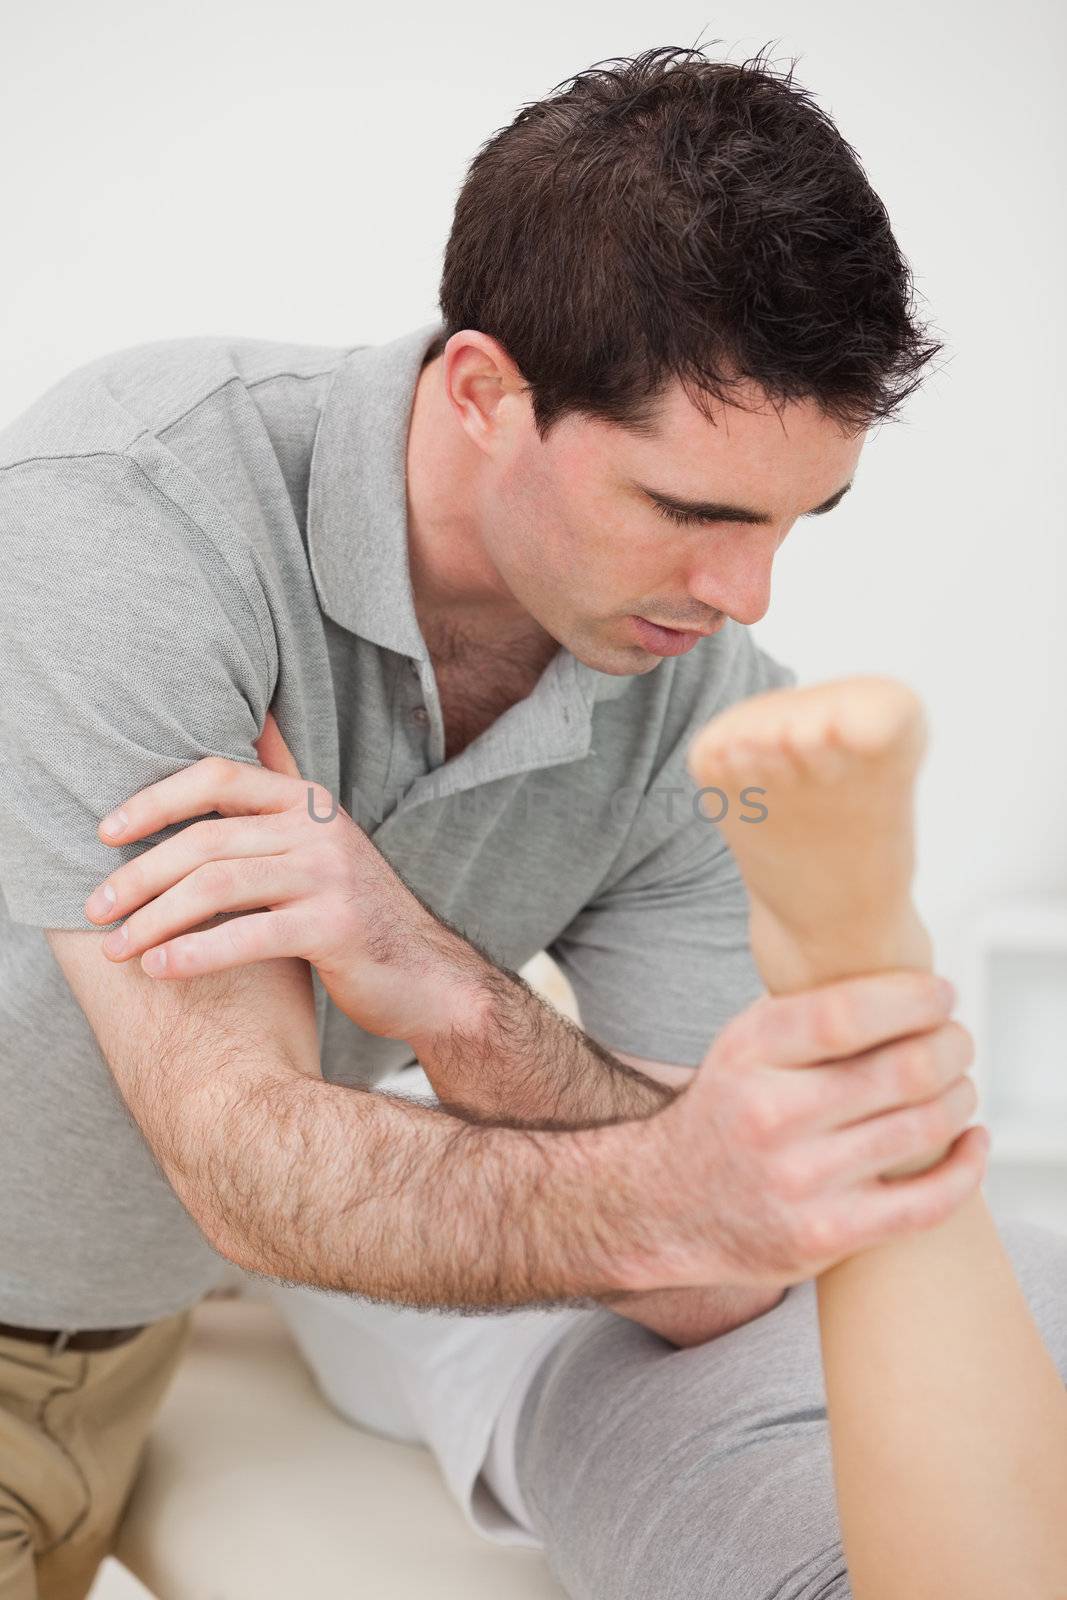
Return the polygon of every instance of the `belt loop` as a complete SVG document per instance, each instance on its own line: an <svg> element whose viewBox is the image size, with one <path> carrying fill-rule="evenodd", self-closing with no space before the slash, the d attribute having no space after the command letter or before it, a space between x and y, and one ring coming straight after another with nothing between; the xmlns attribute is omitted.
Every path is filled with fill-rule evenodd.
<svg viewBox="0 0 1067 1600"><path fill-rule="evenodd" d="M72 1335L75 1330L60 1330L50 1347L50 1356L55 1357L63 1353Z"/></svg>

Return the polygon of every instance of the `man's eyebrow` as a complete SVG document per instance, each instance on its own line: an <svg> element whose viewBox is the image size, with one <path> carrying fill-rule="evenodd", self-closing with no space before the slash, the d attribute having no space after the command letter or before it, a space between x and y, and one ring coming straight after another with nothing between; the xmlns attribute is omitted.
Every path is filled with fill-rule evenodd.
<svg viewBox="0 0 1067 1600"><path fill-rule="evenodd" d="M775 519L768 513L716 502L693 501L673 496L636 482L637 487L655 503L668 510L673 510L693 519L708 522L737 522L756 525L770 525ZM851 480L819 506L801 514L803 516L822 515L835 508L853 485Z"/></svg>

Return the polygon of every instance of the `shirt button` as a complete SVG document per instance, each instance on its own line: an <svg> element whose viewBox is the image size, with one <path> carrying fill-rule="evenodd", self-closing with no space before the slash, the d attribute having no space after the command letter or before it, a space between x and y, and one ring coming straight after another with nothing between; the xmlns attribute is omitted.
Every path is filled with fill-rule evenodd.
<svg viewBox="0 0 1067 1600"><path fill-rule="evenodd" d="M418 725L424 727L429 724L429 714L425 706L419 704L411 712L412 721Z"/></svg>

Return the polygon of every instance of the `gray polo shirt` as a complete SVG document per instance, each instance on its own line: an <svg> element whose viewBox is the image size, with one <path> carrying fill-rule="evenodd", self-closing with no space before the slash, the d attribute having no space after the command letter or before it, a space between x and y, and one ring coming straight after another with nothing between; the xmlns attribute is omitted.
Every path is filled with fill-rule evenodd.
<svg viewBox="0 0 1067 1600"><path fill-rule="evenodd" d="M159 1318L191 1303L218 1279L223 1265L170 1189L128 1113L41 930L89 927L82 902L108 871L175 830L117 850L99 843L97 821L132 792L210 753L249 762L270 705L303 773L334 793L423 900L511 970L547 947L572 980L587 1031L610 1048L696 1065L723 1022L762 991L747 949L745 892L717 830L699 813L683 760L690 733L725 704L791 679L737 624L642 676L601 675L560 647L532 693L448 762L432 663L415 617L406 548L405 445L413 392L435 325L377 347L329 348L235 338L185 338L121 349L72 372L0 433L0 875L6 911L0 914L0 1320L28 1325L113 1326ZM333 1082L369 1085L413 1060L405 1043L368 1035L334 1007L315 978L322 1075Z"/></svg>

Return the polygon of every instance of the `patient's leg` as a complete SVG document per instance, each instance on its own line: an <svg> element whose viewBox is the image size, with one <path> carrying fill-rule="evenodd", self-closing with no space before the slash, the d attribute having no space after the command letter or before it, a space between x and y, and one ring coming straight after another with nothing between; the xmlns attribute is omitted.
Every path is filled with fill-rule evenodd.
<svg viewBox="0 0 1067 1600"><path fill-rule="evenodd" d="M978 1193L936 1228L861 1252L820 1276L817 1287L836 1493L855 1600L942 1600L949 1594L973 1600L1061 1600L1067 1593L1067 1406L1063 1383L1039 1335L982 1196ZM699 784L737 794L741 788L762 787L767 819L751 824L733 807L720 824L750 889L753 956L771 992L793 991L861 972L931 965L930 943L912 907L912 786L924 744L920 707L904 685L872 677L765 695L740 703L709 724L692 743L689 766Z"/></svg>
<svg viewBox="0 0 1067 1600"><path fill-rule="evenodd" d="M777 1308L703 1345L678 1349L641 1326L601 1309L586 1312L552 1347L525 1394L515 1440L515 1467L528 1528L542 1541L549 1561L569 1600L846 1600L864 1593L847 1578L834 1491L815 1287L810 1280L791 1287ZM1015 1218L1004 1222L1003 1236L1024 1295L1063 1379L1067 1381L1067 1311L1061 1287L1067 1278L1067 1239ZM967 1591L946 1583L940 1600L971 1600ZM1002 1600L1015 1600L1020 1591L1009 1589Z"/></svg>

